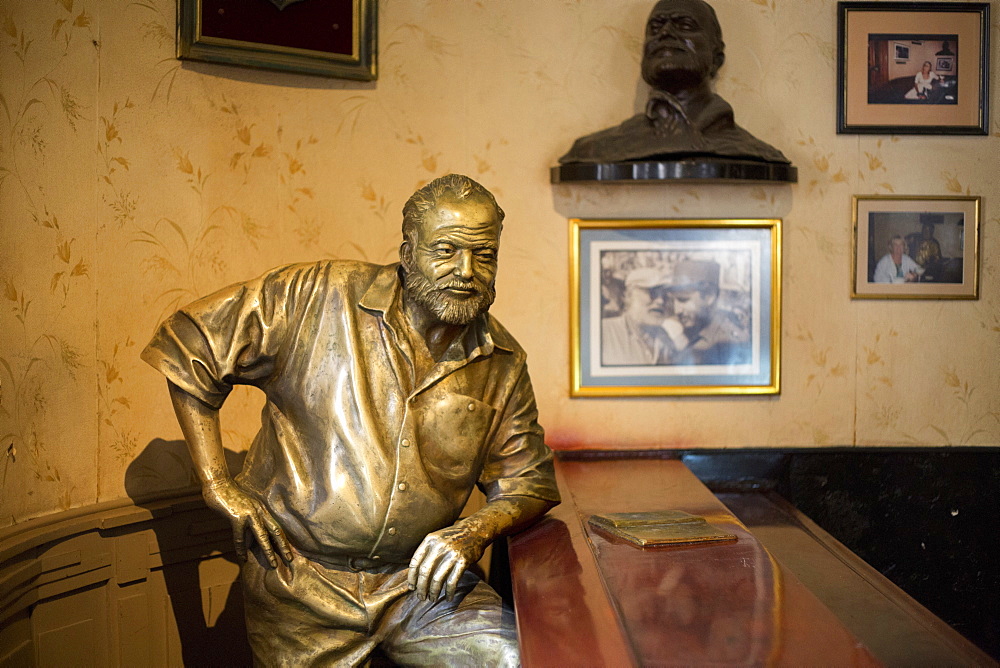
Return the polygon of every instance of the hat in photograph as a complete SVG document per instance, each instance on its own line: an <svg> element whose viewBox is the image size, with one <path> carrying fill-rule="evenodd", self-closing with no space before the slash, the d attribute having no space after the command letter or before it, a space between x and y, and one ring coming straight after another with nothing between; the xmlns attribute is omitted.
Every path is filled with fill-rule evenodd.
<svg viewBox="0 0 1000 668"><path fill-rule="evenodd" d="M702 285L709 284L719 286L720 268L719 264L713 261L699 261L687 260L679 262L675 265L671 290L695 289Z"/></svg>
<svg viewBox="0 0 1000 668"><path fill-rule="evenodd" d="M626 278L626 287L638 287L648 289L669 284L669 282L666 276L658 270L654 268L641 268L630 271Z"/></svg>

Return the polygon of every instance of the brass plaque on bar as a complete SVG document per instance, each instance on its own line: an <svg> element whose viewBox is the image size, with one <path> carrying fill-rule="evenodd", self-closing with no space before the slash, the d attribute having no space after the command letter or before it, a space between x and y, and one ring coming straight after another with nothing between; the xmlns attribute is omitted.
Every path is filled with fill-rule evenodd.
<svg viewBox="0 0 1000 668"><path fill-rule="evenodd" d="M661 511L618 513L592 515L589 519L589 524L598 530L627 541L641 547L685 545L737 541L737 536L718 529L702 518L682 511L667 510Z"/></svg>

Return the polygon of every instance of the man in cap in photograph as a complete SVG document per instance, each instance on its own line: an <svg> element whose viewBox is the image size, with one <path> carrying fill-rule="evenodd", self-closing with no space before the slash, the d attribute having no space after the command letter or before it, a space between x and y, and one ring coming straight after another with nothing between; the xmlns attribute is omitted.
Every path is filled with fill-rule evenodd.
<svg viewBox="0 0 1000 668"><path fill-rule="evenodd" d="M673 315L663 326L669 330L670 321L675 319L683 328L683 334L687 341L687 345L676 353L674 364L742 364L750 361L750 337L746 329L740 325L732 313L718 308L720 271L720 265L713 261L686 260L677 263L669 291Z"/></svg>
<svg viewBox="0 0 1000 668"><path fill-rule="evenodd" d="M657 365L669 363L673 348L662 325L669 313L668 279L658 268L635 268L626 275L625 284L624 310L620 316L602 319L601 357L603 365Z"/></svg>

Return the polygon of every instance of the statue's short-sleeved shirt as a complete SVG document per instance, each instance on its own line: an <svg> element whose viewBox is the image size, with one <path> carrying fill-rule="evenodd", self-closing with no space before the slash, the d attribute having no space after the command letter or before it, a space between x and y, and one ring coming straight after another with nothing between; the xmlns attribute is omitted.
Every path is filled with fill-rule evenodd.
<svg viewBox="0 0 1000 668"><path fill-rule="evenodd" d="M361 556L404 564L426 534L454 523L477 483L490 499L523 495L558 502L550 451L544 443L523 350L496 320L486 313L467 325L425 378L415 378L411 343L403 319L398 265L381 266L349 261L325 261L278 268L255 280L228 287L177 312L162 324L141 356L177 386L210 406L219 407L235 384L255 385L267 395L260 429L251 446L236 484L263 503L279 522L295 548L307 555Z"/></svg>

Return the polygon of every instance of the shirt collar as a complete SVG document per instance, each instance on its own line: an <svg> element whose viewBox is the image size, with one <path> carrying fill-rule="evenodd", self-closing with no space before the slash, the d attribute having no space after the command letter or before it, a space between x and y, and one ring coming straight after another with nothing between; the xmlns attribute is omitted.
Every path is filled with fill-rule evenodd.
<svg viewBox="0 0 1000 668"><path fill-rule="evenodd" d="M495 348L510 352L514 352L514 342L508 333L487 313L479 316L468 325L466 329L455 341L446 353L444 361L461 359L468 360L492 354ZM380 267L368 289L358 303L361 308L379 313L386 322L398 332L404 331L399 325L403 317L402 307L402 272L399 262Z"/></svg>

